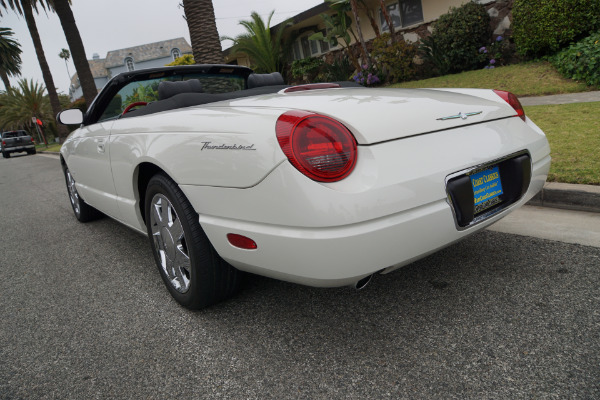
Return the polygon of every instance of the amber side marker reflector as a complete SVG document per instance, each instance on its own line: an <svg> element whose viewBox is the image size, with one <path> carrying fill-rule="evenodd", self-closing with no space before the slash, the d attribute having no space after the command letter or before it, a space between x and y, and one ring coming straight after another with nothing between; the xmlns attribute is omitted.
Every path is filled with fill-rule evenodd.
<svg viewBox="0 0 600 400"><path fill-rule="evenodd" d="M245 236L237 234L231 233L227 234L227 238L231 245L243 249L252 250L257 249L257 245L255 241Z"/></svg>

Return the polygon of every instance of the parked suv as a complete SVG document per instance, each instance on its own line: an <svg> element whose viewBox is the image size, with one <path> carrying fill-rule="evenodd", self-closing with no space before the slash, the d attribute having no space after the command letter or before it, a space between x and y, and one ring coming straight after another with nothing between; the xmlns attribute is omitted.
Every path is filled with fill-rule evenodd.
<svg viewBox="0 0 600 400"><path fill-rule="evenodd" d="M36 154L35 144L33 139L27 132L23 130L17 131L11 131L3 132L1 138L1 151L4 158L10 158L10 153L17 152L25 152L25 151L29 154Z"/></svg>

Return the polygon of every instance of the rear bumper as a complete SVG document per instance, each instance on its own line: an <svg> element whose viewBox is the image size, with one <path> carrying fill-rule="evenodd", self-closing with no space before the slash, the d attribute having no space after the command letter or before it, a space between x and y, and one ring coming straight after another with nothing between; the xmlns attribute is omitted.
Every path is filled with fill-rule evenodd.
<svg viewBox="0 0 600 400"><path fill-rule="evenodd" d="M505 120L360 148L358 165L351 176L334 184L316 183L299 174L289 163L280 164L260 185L247 189L212 188L182 185L182 189L198 213L200 223L218 253L229 263L242 270L283 280L314 286L330 287L350 285L364 277L380 271L386 273L432 253L488 226L522 205L542 189L550 167L549 146L543 133L529 120L527 125L515 117ZM459 228L446 191L446 178L460 171L520 152L531 154L531 182L522 198L496 214L474 225ZM257 250L245 250L233 247L226 239L228 232L249 236L257 243Z"/></svg>
<svg viewBox="0 0 600 400"><path fill-rule="evenodd" d="M497 221L512 210L521 206L542 189L550 164L551 158L547 157L534 165L533 178L528 191L522 199L493 217L465 230L458 230L449 202L444 199L379 219L345 226L328 228L292 228L200 215L200 223L218 252L229 263L242 270L278 279L314 286L331 287L349 285L364 277L382 270L386 273L434 252L484 228ZM227 234L232 232L250 237L257 242L258 250L244 250L233 247L225 239Z"/></svg>
<svg viewBox="0 0 600 400"><path fill-rule="evenodd" d="M1 150L4 152L19 152L24 151L31 150L35 148L35 145L33 144L29 144L27 145L7 147L6 147Z"/></svg>

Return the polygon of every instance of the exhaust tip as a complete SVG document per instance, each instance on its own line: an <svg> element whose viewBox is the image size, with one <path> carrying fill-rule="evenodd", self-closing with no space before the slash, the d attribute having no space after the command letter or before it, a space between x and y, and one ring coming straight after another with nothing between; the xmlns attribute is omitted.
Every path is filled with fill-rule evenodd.
<svg viewBox="0 0 600 400"><path fill-rule="evenodd" d="M353 287L357 290L361 290L363 289L371 282L373 275L366 276L368 277L363 278L357 282L356 283Z"/></svg>

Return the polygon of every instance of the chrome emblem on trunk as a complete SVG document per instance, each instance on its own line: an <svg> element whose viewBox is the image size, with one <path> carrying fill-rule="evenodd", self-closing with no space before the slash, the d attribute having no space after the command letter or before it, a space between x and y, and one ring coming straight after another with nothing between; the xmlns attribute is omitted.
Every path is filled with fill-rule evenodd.
<svg viewBox="0 0 600 400"><path fill-rule="evenodd" d="M478 111L480 112L476 112L464 113L460 112L456 115L439 118L436 120L442 120L442 121L454 119L459 119L466 120L468 117L476 115L482 114L482 111Z"/></svg>

